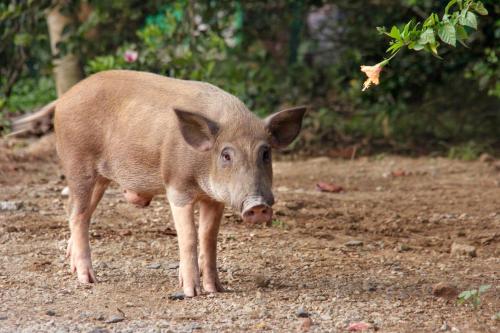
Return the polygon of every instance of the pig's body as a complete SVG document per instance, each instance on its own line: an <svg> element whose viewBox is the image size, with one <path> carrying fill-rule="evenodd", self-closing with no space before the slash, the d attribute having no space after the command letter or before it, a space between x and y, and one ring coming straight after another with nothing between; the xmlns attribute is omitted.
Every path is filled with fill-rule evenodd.
<svg viewBox="0 0 500 333"><path fill-rule="evenodd" d="M200 152L192 148L186 143L178 129L177 119L174 108L198 113L216 122L229 133L237 133L243 136L243 130L265 140L266 134L260 120L251 113L238 99L216 87L207 83L174 79L148 73L128 71L108 71L93 76L74 87L58 101L55 114L55 127L57 138L57 148L64 167L69 162L90 164L101 175L120 184L123 188L137 193L153 195L164 193L167 185L171 184L187 194L200 195L204 193L200 186L200 180L207 179L207 152Z"/></svg>
<svg viewBox="0 0 500 333"><path fill-rule="evenodd" d="M203 273L203 286L209 293L222 290L217 275L215 250L217 233L225 202L230 205L250 221L262 221L271 219L273 199L271 190L272 176L270 146L286 146L298 133L305 109L301 108L282 111L263 121L250 112L237 98L212 85L206 83L173 79L147 73L130 71L108 71L94 75L74 86L55 103L55 125L57 148L70 188L70 218L71 236L68 246L68 254L71 258L72 267L81 282L95 282L95 276L91 264L88 231L90 218L110 181L115 181L124 189L127 200L140 206L147 206L154 195L166 192L170 203L179 240L180 254L180 280L188 297L200 293L196 230L193 218L193 205L200 203L200 220L198 234L200 242L199 264Z"/></svg>

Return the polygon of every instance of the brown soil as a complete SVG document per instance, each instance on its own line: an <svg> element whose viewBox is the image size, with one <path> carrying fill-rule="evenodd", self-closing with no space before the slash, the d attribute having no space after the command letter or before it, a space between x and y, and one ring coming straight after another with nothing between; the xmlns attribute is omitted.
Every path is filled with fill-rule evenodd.
<svg viewBox="0 0 500 333"><path fill-rule="evenodd" d="M219 262L221 279L228 292L182 300L172 300L168 297L177 290L177 246L173 224L165 197L156 197L149 208L139 209L127 204L117 186L108 190L94 216L91 228L94 266L100 282L91 286L80 286L70 272L64 254L69 233L61 190L65 185L51 150L39 152L47 145L32 144L23 149L24 141L0 142L0 201L20 201L24 205L16 210L0 211L0 332L19 332L91 332L212 332L275 331L344 332L352 322L370 323L370 331L393 332L432 332L436 331L485 332L500 332L500 287L500 172L488 163L453 161L441 158L424 158L414 159L391 156L380 158L361 158L351 161L322 158L275 163L276 220L271 227L243 225L238 217L227 211L219 238ZM477 288L488 283L492 287L481 296L481 305L477 308L456 303L456 292ZM477 257L451 255L450 250L453 242L475 246ZM317 192L315 185L318 181L333 182L346 190L339 193ZM433 292L433 285L443 282L445 291ZM105 323L114 316L125 317L119 323ZM308 314L311 320L298 317L302 310Z"/></svg>

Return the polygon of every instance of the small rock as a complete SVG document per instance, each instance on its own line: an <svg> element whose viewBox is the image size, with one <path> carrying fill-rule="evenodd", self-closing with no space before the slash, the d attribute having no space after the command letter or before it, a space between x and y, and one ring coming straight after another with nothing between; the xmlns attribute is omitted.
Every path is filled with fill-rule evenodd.
<svg viewBox="0 0 500 333"><path fill-rule="evenodd" d="M371 292L376 291L377 287L375 282L371 281L364 281L363 284L363 290L365 291L369 291Z"/></svg>
<svg viewBox="0 0 500 333"><path fill-rule="evenodd" d="M66 197L68 197L70 192L69 189L70 188L66 186L66 188L65 186L61 192L61 196Z"/></svg>
<svg viewBox="0 0 500 333"><path fill-rule="evenodd" d="M396 247L396 251L399 252L403 252L410 251L411 249L411 247L406 244L402 243L401 243Z"/></svg>
<svg viewBox="0 0 500 333"><path fill-rule="evenodd" d="M368 330L371 326L370 324L362 322L355 322L349 324L347 330L350 331L361 331Z"/></svg>
<svg viewBox="0 0 500 333"><path fill-rule="evenodd" d="M174 270L175 269L179 268L179 262L172 262L174 263L169 263L168 265L168 269Z"/></svg>
<svg viewBox="0 0 500 333"><path fill-rule="evenodd" d="M24 203L20 201L0 201L0 210L19 210L23 207Z"/></svg>
<svg viewBox="0 0 500 333"><path fill-rule="evenodd" d="M268 287L271 281L269 278L263 275L257 275L255 278L255 283L257 286L258 287L263 288Z"/></svg>
<svg viewBox="0 0 500 333"><path fill-rule="evenodd" d="M93 314L91 313L93 312L83 311L85 312L81 312L79 315L79 318L82 319L84 319L91 318Z"/></svg>
<svg viewBox="0 0 500 333"><path fill-rule="evenodd" d="M434 285L433 285L432 289L432 293L435 297L439 297L444 298L449 300L456 299L459 293L457 288L453 285L443 282L441 282Z"/></svg>
<svg viewBox="0 0 500 333"><path fill-rule="evenodd" d="M353 247L359 246L363 246L363 241L357 240L351 240L347 242L344 245L344 246Z"/></svg>
<svg viewBox="0 0 500 333"><path fill-rule="evenodd" d="M477 256L476 249L474 246L456 243L454 242L451 247L451 255L458 256L464 256L475 257Z"/></svg>
<svg viewBox="0 0 500 333"><path fill-rule="evenodd" d="M448 325L445 321L441 327L440 326L440 331L449 331L450 329L449 325Z"/></svg>
<svg viewBox="0 0 500 333"><path fill-rule="evenodd" d="M152 263L148 265L147 264L146 268L151 269L158 269L162 266L158 263Z"/></svg>
<svg viewBox="0 0 500 333"><path fill-rule="evenodd" d="M169 299L172 300L183 300L185 298L185 294L181 291L179 292L175 292L168 296Z"/></svg>
<svg viewBox="0 0 500 333"><path fill-rule="evenodd" d="M119 315L112 315L109 319L104 322L106 323L117 323L123 321L125 319L121 314Z"/></svg>
<svg viewBox="0 0 500 333"><path fill-rule="evenodd" d="M304 203L303 202L291 201L286 203L285 202L285 207L291 210L298 210L304 207Z"/></svg>
<svg viewBox="0 0 500 333"><path fill-rule="evenodd" d="M299 307L298 311L297 309L296 315L300 318L308 318L310 316L308 312L307 313L303 307Z"/></svg>
<svg viewBox="0 0 500 333"><path fill-rule="evenodd" d="M479 161L485 163L490 163L495 161L494 157L486 153L480 154Z"/></svg>
<svg viewBox="0 0 500 333"><path fill-rule="evenodd" d="M49 311L46 311L46 315L51 316L55 316L56 312L55 314L55 311L51 310L47 310Z"/></svg>
<svg viewBox="0 0 500 333"><path fill-rule="evenodd" d="M192 323L189 328L189 331L192 332L195 330L201 330L202 328L202 326L200 324L196 323Z"/></svg>
<svg viewBox="0 0 500 333"><path fill-rule="evenodd" d="M88 332L91 333L109 333L110 331L108 329L100 327L98 327L93 329L92 330Z"/></svg>
<svg viewBox="0 0 500 333"><path fill-rule="evenodd" d="M0 315L0 320L4 320L8 319L8 316L6 315Z"/></svg>
<svg viewBox="0 0 500 333"><path fill-rule="evenodd" d="M301 318L301 323L299 327L299 330L303 332L308 332L310 329L313 323L311 318L309 317L304 317L306 318Z"/></svg>

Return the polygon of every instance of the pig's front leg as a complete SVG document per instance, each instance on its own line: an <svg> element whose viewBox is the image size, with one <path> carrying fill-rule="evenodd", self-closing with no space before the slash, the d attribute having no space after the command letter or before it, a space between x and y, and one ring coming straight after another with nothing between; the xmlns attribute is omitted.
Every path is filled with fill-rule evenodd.
<svg viewBox="0 0 500 333"><path fill-rule="evenodd" d="M193 297L201 294L199 269L197 259L197 237L193 214L193 204L191 203L182 206L180 205L176 205L176 200L172 200L169 195L169 200L171 209L178 238L180 260L179 271L179 281L186 297Z"/></svg>
<svg viewBox="0 0 500 333"><path fill-rule="evenodd" d="M205 291L211 293L224 291L219 280L216 263L217 237L221 220L223 214L224 204L208 200L200 200L200 216L198 234L199 232L200 250L199 264L201 269L203 282L203 287Z"/></svg>

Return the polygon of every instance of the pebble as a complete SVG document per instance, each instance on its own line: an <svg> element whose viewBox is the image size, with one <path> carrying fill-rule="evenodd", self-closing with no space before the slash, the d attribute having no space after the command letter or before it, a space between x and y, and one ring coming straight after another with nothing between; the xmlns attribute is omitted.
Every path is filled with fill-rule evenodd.
<svg viewBox="0 0 500 333"><path fill-rule="evenodd" d="M152 263L148 265L147 264L146 268L151 269L158 269L162 266L158 263Z"/></svg>
<svg viewBox="0 0 500 333"><path fill-rule="evenodd" d="M375 282L371 281L364 281L363 284L363 290L365 291L369 291L371 292L376 291L377 287Z"/></svg>
<svg viewBox="0 0 500 333"><path fill-rule="evenodd" d="M296 315L300 318L308 318L310 316L308 312L307 313L303 307L299 307L296 313Z"/></svg>
<svg viewBox="0 0 500 333"><path fill-rule="evenodd" d="M168 265L168 269L174 270L175 269L179 268L179 262L172 262L174 263L169 263Z"/></svg>
<svg viewBox="0 0 500 333"><path fill-rule="evenodd" d="M363 246L363 241L357 240L352 240L347 242L343 245L350 247L361 246Z"/></svg>
<svg viewBox="0 0 500 333"><path fill-rule="evenodd" d="M104 322L106 323L117 323L123 321L125 319L121 314L119 315L112 315L109 319Z"/></svg>
<svg viewBox="0 0 500 333"><path fill-rule="evenodd" d="M403 252L410 251L411 249L411 247L406 244L402 243L401 243L396 247L396 251L399 252Z"/></svg>
<svg viewBox="0 0 500 333"><path fill-rule="evenodd" d="M8 316L6 315L0 315L0 320L4 320L8 319Z"/></svg>
<svg viewBox="0 0 500 333"><path fill-rule="evenodd" d="M301 323L299 327L299 330L303 332L308 332L310 329L313 323L311 318L309 317L304 317L306 318L301 318Z"/></svg>
<svg viewBox="0 0 500 333"><path fill-rule="evenodd" d="M68 197L70 192L69 189L70 188L66 186L66 188L65 186L61 192L61 196L66 197Z"/></svg>
<svg viewBox="0 0 500 333"><path fill-rule="evenodd" d="M485 153L484 153L480 155L479 160L480 162L485 163L490 163L495 161L494 157L489 154Z"/></svg>
<svg viewBox="0 0 500 333"><path fill-rule="evenodd" d="M298 210L304 207L304 203L302 202L296 202L293 201L285 203L285 207L291 210Z"/></svg>
<svg viewBox="0 0 500 333"><path fill-rule="evenodd" d="M167 297L171 300L183 300L185 298L185 294L181 291L179 292L175 292L168 296L170 297Z"/></svg>
<svg viewBox="0 0 500 333"><path fill-rule="evenodd" d="M46 315L51 316L55 316L56 314L56 312L52 310L47 310L46 313Z"/></svg>
<svg viewBox="0 0 500 333"><path fill-rule="evenodd" d="M190 333L191 332L195 330L201 330L202 328L202 326L200 324L196 323L192 323L189 328Z"/></svg>
<svg viewBox="0 0 500 333"><path fill-rule="evenodd" d="M477 256L476 249L474 246L456 243L454 242L451 247L451 255L458 256L464 256L475 257Z"/></svg>
<svg viewBox="0 0 500 333"><path fill-rule="evenodd" d="M450 327L449 326L445 321L441 327L440 326L440 331L446 331L450 330Z"/></svg>
<svg viewBox="0 0 500 333"><path fill-rule="evenodd" d="M263 275L258 275L256 276L255 277L255 283L257 287L264 288L269 286L271 281L269 278Z"/></svg>
<svg viewBox="0 0 500 333"><path fill-rule="evenodd" d="M439 297L444 298L449 300L454 299L458 296L458 288L453 285L443 282L441 282L434 285L433 285L432 289L432 293L435 297Z"/></svg>
<svg viewBox="0 0 500 333"><path fill-rule="evenodd" d="M91 333L109 333L110 331L108 329L100 327L98 327L93 329L92 330L88 332Z"/></svg>
<svg viewBox="0 0 500 333"><path fill-rule="evenodd" d="M5 210L3 211L10 210L19 210L23 207L24 203L20 201L0 201L0 210Z"/></svg>

